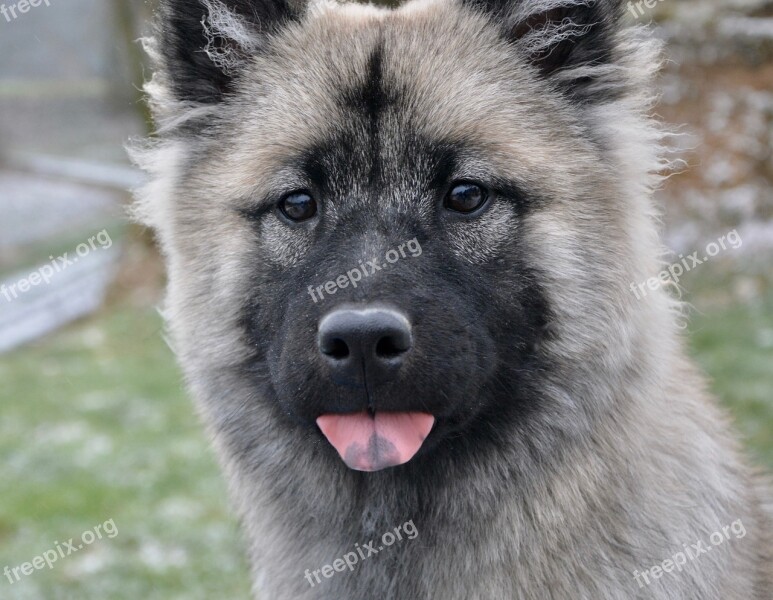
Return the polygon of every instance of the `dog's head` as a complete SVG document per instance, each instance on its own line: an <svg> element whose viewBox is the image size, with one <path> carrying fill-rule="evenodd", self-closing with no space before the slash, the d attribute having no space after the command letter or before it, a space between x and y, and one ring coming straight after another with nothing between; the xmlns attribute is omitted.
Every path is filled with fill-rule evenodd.
<svg viewBox="0 0 773 600"><path fill-rule="evenodd" d="M582 373L621 372L633 363L641 310L628 286L646 276L654 247L648 196L658 164L657 135L644 116L648 100L645 88L656 49L635 30L622 28L622 5L612 0L415 0L393 10L321 0L164 0L159 31L152 46L159 68L149 87L161 140L140 158L154 177L139 205L139 212L160 234L170 270L169 314L177 349L188 376L210 411L216 428L257 432L272 413L272 426L326 436L351 468L373 470L406 462L418 452L427 457L441 444L472 445L481 440L495 441L502 422L524 427L538 414L568 421L586 419L588 410L569 387ZM315 444L315 451L335 455L327 444Z"/></svg>

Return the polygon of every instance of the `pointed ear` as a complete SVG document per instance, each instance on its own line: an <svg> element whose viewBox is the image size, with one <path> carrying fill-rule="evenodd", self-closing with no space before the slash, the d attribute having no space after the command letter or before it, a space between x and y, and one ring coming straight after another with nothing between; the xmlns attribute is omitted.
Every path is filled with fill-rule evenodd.
<svg viewBox="0 0 773 600"><path fill-rule="evenodd" d="M162 0L157 46L164 75L176 99L184 102L217 103L230 88L242 65L265 46L266 38L289 22L301 18L305 4L305 0Z"/></svg>
<svg viewBox="0 0 773 600"><path fill-rule="evenodd" d="M464 4L490 15L501 28L503 33L534 65L545 78L553 78L562 87L573 94L582 96L597 83L596 78L610 71L608 67L616 62L617 35L623 27L622 20L624 12L621 0L461 0Z"/></svg>

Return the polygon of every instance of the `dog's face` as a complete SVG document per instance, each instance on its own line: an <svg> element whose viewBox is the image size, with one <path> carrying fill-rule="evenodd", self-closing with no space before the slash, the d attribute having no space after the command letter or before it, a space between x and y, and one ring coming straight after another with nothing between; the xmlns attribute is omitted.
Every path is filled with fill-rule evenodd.
<svg viewBox="0 0 773 600"><path fill-rule="evenodd" d="M220 420L258 420L256 406L269 406L280 423L306 435L325 435L350 468L378 471L473 436L489 436L502 422L523 423L544 408L539 390L554 369L570 372L611 351L626 353L630 340L614 324L626 323L627 286L635 279L635 241L628 236L636 210L619 183L624 169L601 123L605 109L625 101L627 84L618 74L617 7L611 2L559 3L418 0L394 11L338 3L166 1L160 50L162 67L156 115L167 119L165 200L148 208L165 244L170 267L170 313L178 351L189 376Z"/></svg>

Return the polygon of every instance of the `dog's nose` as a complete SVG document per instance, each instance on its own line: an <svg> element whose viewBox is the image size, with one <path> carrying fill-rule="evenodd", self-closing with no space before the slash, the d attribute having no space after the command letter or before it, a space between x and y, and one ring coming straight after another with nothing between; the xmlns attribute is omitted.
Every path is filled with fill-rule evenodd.
<svg viewBox="0 0 773 600"><path fill-rule="evenodd" d="M411 325L406 316L395 310L384 308L367 307L360 309L346 308L338 309L324 317L319 324L318 333L318 346L320 351L328 360L334 379L341 383L347 380L359 379L362 372L370 379L382 380L388 377L399 369L413 345Z"/></svg>

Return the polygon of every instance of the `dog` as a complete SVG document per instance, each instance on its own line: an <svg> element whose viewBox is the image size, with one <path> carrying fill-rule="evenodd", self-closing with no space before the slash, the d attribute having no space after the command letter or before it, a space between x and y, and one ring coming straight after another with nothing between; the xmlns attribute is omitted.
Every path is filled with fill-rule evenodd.
<svg viewBox="0 0 773 600"><path fill-rule="evenodd" d="M623 3L615 0L411 0L396 8L318 0L162 0L155 34L145 44L156 65L147 90L158 129L155 139L135 149L135 159L151 176L134 204L136 217L156 231L170 275L165 312L174 348L226 476L247 539L256 597L263 599L591 599L770 600L773 596L771 489L744 457L732 430L685 351L677 302L664 286L639 299L628 288L663 268L653 194L668 163L664 129L651 117L661 47L645 28L627 25Z"/></svg>

